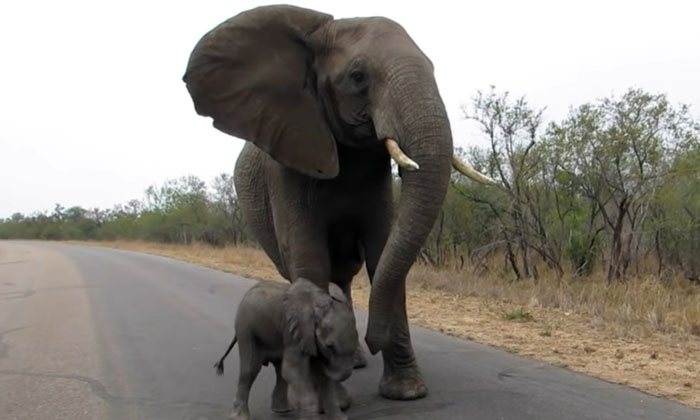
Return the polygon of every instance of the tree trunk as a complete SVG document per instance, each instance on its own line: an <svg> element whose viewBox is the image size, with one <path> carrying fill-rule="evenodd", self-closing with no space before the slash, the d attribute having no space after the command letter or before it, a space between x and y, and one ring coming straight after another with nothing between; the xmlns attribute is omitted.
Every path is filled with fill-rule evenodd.
<svg viewBox="0 0 700 420"><path fill-rule="evenodd" d="M622 233L624 225L624 219L626 208L627 199L625 196L618 205L618 212L616 221L614 225L611 247L609 264L607 276L607 283L610 284L615 280L619 280L623 275L623 269L622 240Z"/></svg>

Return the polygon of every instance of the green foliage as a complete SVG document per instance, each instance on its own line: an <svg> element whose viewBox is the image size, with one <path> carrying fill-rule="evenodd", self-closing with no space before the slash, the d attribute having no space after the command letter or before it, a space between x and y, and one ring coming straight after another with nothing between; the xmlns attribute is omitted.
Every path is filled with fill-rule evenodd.
<svg viewBox="0 0 700 420"><path fill-rule="evenodd" d="M697 282L700 281L700 261L698 257L700 250L700 147L697 145L678 155L672 165L671 174L660 187L651 205L651 216L648 224L650 232L654 234L654 246L659 264L659 271L670 268L675 268L679 270L688 278Z"/></svg>
<svg viewBox="0 0 700 420"><path fill-rule="evenodd" d="M0 239L91 240L105 240L128 239L187 244L197 240L219 246L229 243L239 243L249 241L240 214L231 176L223 173L215 179L210 190L203 181L191 176L166 181L162 186L152 185L145 190L145 200L132 200L124 205L117 205L112 210L88 209L76 206L67 209L57 203L52 214L38 213L27 217L18 213L5 220L0 220Z"/></svg>
<svg viewBox="0 0 700 420"><path fill-rule="evenodd" d="M525 322L532 321L533 317L525 307L520 306L510 311L503 312L503 319L510 321Z"/></svg>
<svg viewBox="0 0 700 420"><path fill-rule="evenodd" d="M564 247L564 252L566 257L572 265L572 270L579 275L588 275L592 273L595 263L597 255L595 247L590 246L591 238L580 229L571 228L569 240Z"/></svg>
<svg viewBox="0 0 700 420"><path fill-rule="evenodd" d="M666 269L681 270L691 279L699 279L700 265L694 257L700 250L700 188L698 143L700 139L700 124L690 115L688 106L673 107L664 94L652 94L633 88L620 97L610 97L572 109L565 119L540 131L541 112L531 108L524 98L511 98L508 93L497 93L493 88L485 93L479 92L465 112L465 118L475 122L489 143L489 147L471 152L472 161L500 181L502 187L497 191L491 189L485 194L467 193L472 201L493 214L489 227L497 227L498 235L490 235L491 243L503 252L516 278L527 277L537 278L542 264L561 275L566 267L579 276L591 274L600 260L605 262L609 281L624 278L630 270L640 273L649 255L656 254L659 272ZM473 209L466 217L475 218Z"/></svg>

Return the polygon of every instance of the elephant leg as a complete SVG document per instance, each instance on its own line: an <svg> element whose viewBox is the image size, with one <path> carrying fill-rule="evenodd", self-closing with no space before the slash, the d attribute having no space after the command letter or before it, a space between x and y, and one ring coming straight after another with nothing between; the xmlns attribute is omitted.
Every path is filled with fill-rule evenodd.
<svg viewBox="0 0 700 420"><path fill-rule="evenodd" d="M337 402L339 408L344 411L348 409L352 404L352 398L349 393L345 387L342 383L334 382L335 393Z"/></svg>
<svg viewBox="0 0 700 420"><path fill-rule="evenodd" d="M239 339L239 350L240 368L238 385L233 407L230 413L231 420L251 420L248 405L250 390L262 367L262 361L250 339Z"/></svg>
<svg viewBox="0 0 700 420"><path fill-rule="evenodd" d="M427 388L417 364L411 343L405 303L405 281L400 290L401 295L396 297L398 304L395 313L392 327L391 346L382 351L384 370L379 387L380 394L388 399L407 400L421 398L427 395ZM388 199L375 201L380 204L373 212L371 217L367 218L363 231L363 245L365 250L367 270L371 283L375 274L382 252L390 234L392 208L391 203L391 192L389 188Z"/></svg>
<svg viewBox="0 0 700 420"><path fill-rule="evenodd" d="M316 418L319 410L317 393L314 386L309 358L303 355L299 349L293 348L285 348L282 364L282 375L296 395L298 412L300 418Z"/></svg>
<svg viewBox="0 0 700 420"><path fill-rule="evenodd" d="M331 281L340 287L347 299L351 307L353 307L352 294L352 281L354 277L361 269L364 262L364 251L360 242L359 233L355 230L331 231L331 264L332 268L331 273ZM354 368L358 369L367 366L367 358L358 338L357 347L353 358Z"/></svg>
<svg viewBox="0 0 700 420"><path fill-rule="evenodd" d="M341 389L340 384L330 380L325 375L321 375L321 380L317 387L319 391L319 405L325 415L324 418L328 420L347 420L348 417L343 413L344 409L340 403L341 396L338 394L338 390ZM349 398L346 398L347 401L349 406Z"/></svg>
<svg viewBox="0 0 700 420"><path fill-rule="evenodd" d="M411 342L405 304L405 285L401 290L399 301L403 304L397 305L392 326L390 346L382 351L384 370L379 386L380 394L386 398L396 400L412 400L427 396L427 387L417 364Z"/></svg>
<svg viewBox="0 0 700 420"><path fill-rule="evenodd" d="M361 342L358 337L358 342L357 347L353 356L353 365L354 369L360 369L366 367L368 363L367 358L367 354L362 346Z"/></svg>
<svg viewBox="0 0 700 420"><path fill-rule="evenodd" d="M278 360L273 362L276 374L276 383L272 395L272 403L271 408L273 412L280 414L287 413L291 411L288 400L288 386L286 381L282 375L282 361Z"/></svg>
<svg viewBox="0 0 700 420"><path fill-rule="evenodd" d="M353 364L355 369L363 368L367 366L367 356L363 348L359 339L359 333L358 335L358 341L356 350L353 356ZM354 308L352 300L351 280L346 282L339 284L343 292L346 296L351 306Z"/></svg>
<svg viewBox="0 0 700 420"><path fill-rule="evenodd" d="M325 412L324 398L323 391L325 386L331 386L333 387L333 396L335 403L341 411L345 411L351 407L352 403L352 398L343 384L338 382L328 381L327 385L323 382L317 389L319 400L319 412ZM325 380L327 378L324 376Z"/></svg>
<svg viewBox="0 0 700 420"><path fill-rule="evenodd" d="M331 272L331 260L328 242L328 231L322 206L308 200L300 200L299 197L306 197L312 195L308 190L308 179L300 174L277 165L274 170L279 171L273 179L281 181L276 185L275 193L271 196L274 226L279 246L282 263L288 270L289 280L293 282L300 278L305 278L323 289L327 290Z"/></svg>
<svg viewBox="0 0 700 420"><path fill-rule="evenodd" d="M276 236L272 209L269 192L269 187L266 183L265 168L270 157L250 143L246 142L236 163L234 175L234 182L243 218L247 221L249 231L275 265L281 276L289 280L289 273L281 257L279 244Z"/></svg>

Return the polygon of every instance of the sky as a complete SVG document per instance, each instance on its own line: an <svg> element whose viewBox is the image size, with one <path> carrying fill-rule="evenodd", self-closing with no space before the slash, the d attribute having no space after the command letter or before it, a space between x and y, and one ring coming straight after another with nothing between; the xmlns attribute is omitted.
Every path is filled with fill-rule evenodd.
<svg viewBox="0 0 700 420"><path fill-rule="evenodd" d="M197 115L181 78L192 48L203 34L225 19L250 8L279 2L230 1L26 1L5 1L0 4L0 219L17 212L51 211L55 205L109 208L142 196L147 186L190 174L209 182L219 173L231 173L244 141L221 133L211 126L211 120ZM483 1L344 1L291 1L295 5L315 9L337 17L384 16L399 22L434 63L436 79L450 118L455 146L486 145L475 128L463 119L461 108L480 90L487 90L492 85L515 96L525 95L534 108L546 107L545 118L553 122L566 116L569 107L627 91L631 87L667 94L672 103L690 103L693 116L700 117L700 2L688 1Z"/></svg>

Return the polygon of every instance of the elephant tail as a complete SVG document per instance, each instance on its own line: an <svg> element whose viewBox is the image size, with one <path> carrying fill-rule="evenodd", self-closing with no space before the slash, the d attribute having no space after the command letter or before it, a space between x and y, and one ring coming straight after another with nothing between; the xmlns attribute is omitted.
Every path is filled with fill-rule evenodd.
<svg viewBox="0 0 700 420"><path fill-rule="evenodd" d="M214 365L215 366L217 375L223 375L224 371L224 362L225 358L229 355L230 352L237 342L237 337L235 334L227 350L220 360Z"/></svg>

